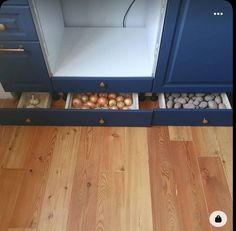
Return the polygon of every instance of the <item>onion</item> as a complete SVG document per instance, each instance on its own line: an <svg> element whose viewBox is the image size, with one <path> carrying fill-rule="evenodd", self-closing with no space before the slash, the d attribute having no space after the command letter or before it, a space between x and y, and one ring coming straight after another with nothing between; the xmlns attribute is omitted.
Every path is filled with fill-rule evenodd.
<svg viewBox="0 0 236 231"><path fill-rule="evenodd" d="M116 100L114 99L110 99L108 104L109 104L110 107L115 106L116 106Z"/></svg>
<svg viewBox="0 0 236 231"><path fill-rule="evenodd" d="M93 94L94 95L92 95L89 97L89 101L93 102L91 103L96 103L98 99L98 96Z"/></svg>
<svg viewBox="0 0 236 231"><path fill-rule="evenodd" d="M124 110L128 110L130 108L128 106L124 106L122 109Z"/></svg>
<svg viewBox="0 0 236 231"><path fill-rule="evenodd" d="M94 109L96 106L93 102L89 101L84 105L86 105L88 106L92 109Z"/></svg>
<svg viewBox="0 0 236 231"><path fill-rule="evenodd" d="M117 95L116 93L109 93L108 96L109 99L116 99Z"/></svg>
<svg viewBox="0 0 236 231"><path fill-rule="evenodd" d="M88 100L88 96L86 95L82 95L81 100L82 98L82 102L86 103Z"/></svg>
<svg viewBox="0 0 236 231"><path fill-rule="evenodd" d="M99 97L97 102L98 106L104 107L108 105L108 99L104 97Z"/></svg>
<svg viewBox="0 0 236 231"><path fill-rule="evenodd" d="M126 106L131 106L133 102L131 98L125 98L124 102Z"/></svg>
<svg viewBox="0 0 236 231"><path fill-rule="evenodd" d="M72 101L72 106L76 108L78 108L82 106L82 100L77 98L74 98Z"/></svg>
<svg viewBox="0 0 236 231"><path fill-rule="evenodd" d="M107 97L108 95L108 93L99 93L99 97Z"/></svg>
<svg viewBox="0 0 236 231"><path fill-rule="evenodd" d="M84 105L80 108L83 109L89 109L91 108L87 105Z"/></svg>
<svg viewBox="0 0 236 231"><path fill-rule="evenodd" d="M117 106L113 106L109 108L113 110L118 110L118 107Z"/></svg>
<svg viewBox="0 0 236 231"><path fill-rule="evenodd" d="M125 106L124 102L117 102L117 106L120 110L121 109Z"/></svg>
<svg viewBox="0 0 236 231"><path fill-rule="evenodd" d="M119 96L116 98L117 102L123 102L124 101L124 97L120 95L121 96Z"/></svg>

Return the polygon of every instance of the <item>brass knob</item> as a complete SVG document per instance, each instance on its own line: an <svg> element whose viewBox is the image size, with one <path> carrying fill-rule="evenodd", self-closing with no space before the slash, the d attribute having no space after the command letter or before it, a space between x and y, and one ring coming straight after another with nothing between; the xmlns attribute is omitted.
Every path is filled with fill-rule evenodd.
<svg viewBox="0 0 236 231"><path fill-rule="evenodd" d="M31 123L33 121L29 118L28 118L24 121L27 123Z"/></svg>
<svg viewBox="0 0 236 231"><path fill-rule="evenodd" d="M104 123L105 125L105 120L101 118L99 121L99 124L103 125Z"/></svg>
<svg viewBox="0 0 236 231"><path fill-rule="evenodd" d="M103 82L102 82L99 84L100 88L105 88L106 86L107 85Z"/></svg>
<svg viewBox="0 0 236 231"><path fill-rule="evenodd" d="M5 25L0 23L0 32L4 32L6 30L6 26Z"/></svg>
<svg viewBox="0 0 236 231"><path fill-rule="evenodd" d="M204 124L208 124L209 122L205 117L202 122Z"/></svg>

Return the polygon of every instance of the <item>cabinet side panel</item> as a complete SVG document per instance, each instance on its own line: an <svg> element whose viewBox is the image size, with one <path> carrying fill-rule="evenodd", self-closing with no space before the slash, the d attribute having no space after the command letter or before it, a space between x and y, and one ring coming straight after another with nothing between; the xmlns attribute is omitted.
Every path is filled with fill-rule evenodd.
<svg viewBox="0 0 236 231"><path fill-rule="evenodd" d="M62 13L61 5L59 0L33 0L29 3L31 3L31 8L33 12L36 26L40 35L42 46L46 55L47 61L49 65L49 68L52 73L55 71L56 64L58 55L59 55L61 44L64 32L64 21Z"/></svg>

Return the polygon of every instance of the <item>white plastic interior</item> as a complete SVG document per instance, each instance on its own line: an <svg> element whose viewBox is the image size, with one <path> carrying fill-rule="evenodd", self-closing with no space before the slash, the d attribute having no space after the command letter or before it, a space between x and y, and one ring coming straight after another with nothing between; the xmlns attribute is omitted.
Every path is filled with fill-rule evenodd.
<svg viewBox="0 0 236 231"><path fill-rule="evenodd" d="M159 49L164 21L167 0L136 0L131 9L127 17L125 29L123 26L123 18L132 0L35 0L31 0L31 6L35 16L37 28L40 33L41 40L49 69L53 76L60 77L153 77L158 57Z"/></svg>

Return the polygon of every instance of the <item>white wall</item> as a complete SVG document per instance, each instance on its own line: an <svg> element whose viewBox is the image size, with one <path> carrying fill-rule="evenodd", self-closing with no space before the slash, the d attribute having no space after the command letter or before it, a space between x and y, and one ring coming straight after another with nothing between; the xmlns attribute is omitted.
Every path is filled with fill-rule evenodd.
<svg viewBox="0 0 236 231"><path fill-rule="evenodd" d="M124 15L132 1L133 0L61 0L63 6L63 10L65 22L65 26L75 27L73 26L90 27L104 26L107 27L112 26L121 27L122 25ZM131 9L127 18L127 26L138 27L143 27L145 24L145 16L146 10L147 0L136 0Z"/></svg>

